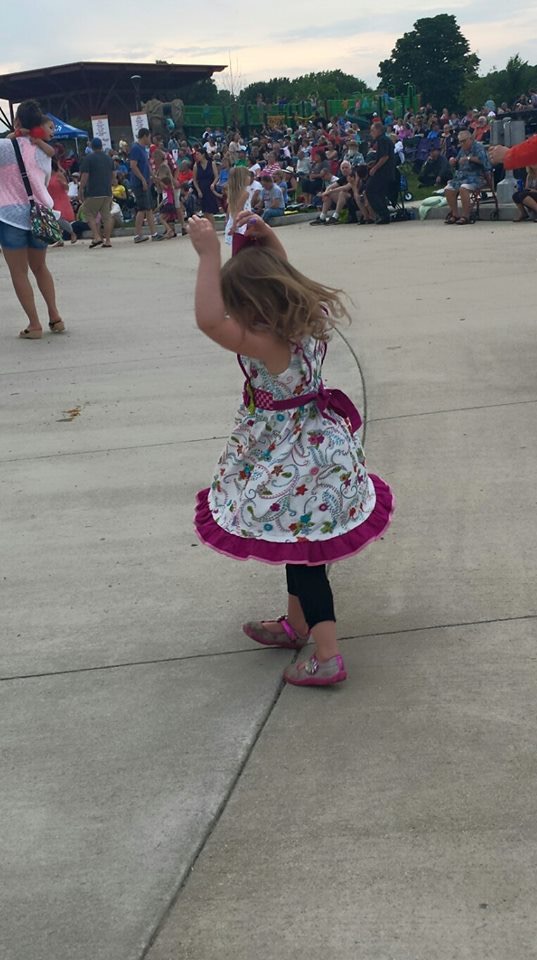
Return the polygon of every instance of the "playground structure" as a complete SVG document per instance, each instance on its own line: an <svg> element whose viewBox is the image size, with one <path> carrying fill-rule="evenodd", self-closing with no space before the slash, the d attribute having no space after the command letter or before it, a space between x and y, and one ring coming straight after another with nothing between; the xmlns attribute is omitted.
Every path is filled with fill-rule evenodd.
<svg viewBox="0 0 537 960"><path fill-rule="evenodd" d="M168 139L172 135L184 137L185 109L183 101L178 98L174 98L171 102L165 103L157 99L152 99L142 103L142 111L146 113L148 119L150 130L153 135L160 135Z"/></svg>

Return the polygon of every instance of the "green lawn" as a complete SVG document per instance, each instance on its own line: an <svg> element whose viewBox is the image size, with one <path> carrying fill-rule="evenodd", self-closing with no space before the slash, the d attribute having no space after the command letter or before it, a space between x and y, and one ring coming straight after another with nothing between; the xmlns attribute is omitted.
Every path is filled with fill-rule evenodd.
<svg viewBox="0 0 537 960"><path fill-rule="evenodd" d="M420 184L419 184L417 175L413 171L410 164L405 164L403 170L408 182L408 189L413 194L414 200L420 202L427 197L434 195L436 188L432 187L424 187Z"/></svg>

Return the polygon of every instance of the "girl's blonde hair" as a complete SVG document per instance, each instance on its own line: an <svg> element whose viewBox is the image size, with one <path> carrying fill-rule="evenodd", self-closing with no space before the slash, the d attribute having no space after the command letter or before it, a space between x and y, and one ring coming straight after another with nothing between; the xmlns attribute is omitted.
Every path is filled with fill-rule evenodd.
<svg viewBox="0 0 537 960"><path fill-rule="evenodd" d="M230 169L227 187L227 191L228 205L230 214L235 215L242 209L241 204L241 199L250 184L250 176L247 167L234 167Z"/></svg>
<svg viewBox="0 0 537 960"><path fill-rule="evenodd" d="M225 263L221 272L222 295L226 311L248 331L268 331L281 340L296 342L308 335L322 341L328 340L330 332L337 320L346 317L350 322L350 316L341 299L342 291L311 280L271 250L256 246L251 246L242 250Z"/></svg>
<svg viewBox="0 0 537 960"><path fill-rule="evenodd" d="M167 163L161 164L156 173L157 179L164 183L168 184L173 185L173 176L170 168Z"/></svg>

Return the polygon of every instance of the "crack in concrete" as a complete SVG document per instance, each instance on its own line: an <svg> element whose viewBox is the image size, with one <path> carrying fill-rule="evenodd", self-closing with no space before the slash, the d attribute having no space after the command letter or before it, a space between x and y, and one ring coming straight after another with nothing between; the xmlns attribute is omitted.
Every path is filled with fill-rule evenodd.
<svg viewBox="0 0 537 960"><path fill-rule="evenodd" d="M384 417L372 418L367 422L374 423L394 420L415 418L453 413L496 408L503 407L508 407L520 405L528 405L537 403L537 398L518 401L508 401L497 403L485 404L456 408L452 408L419 412Z"/></svg>
<svg viewBox="0 0 537 960"><path fill-rule="evenodd" d="M270 648L256 647L192 654L184 656L156 658L145 660L137 660L75 668L63 670L52 670L29 674L20 674L0 676L0 682L27 680L92 672L114 670L133 667L154 665L245 654L260 653L269 654ZM488 619L434 624L359 634L353 634L340 637L340 642L422 632L449 629L470 626L484 626L498 623L519 622L537 619L537 613Z"/></svg>
<svg viewBox="0 0 537 960"><path fill-rule="evenodd" d="M87 456L103 453L121 452L131 450L141 450L206 442L214 440L222 441L227 439L228 434L208 437L203 437L144 444L137 444L115 447L76 451L67 451L58 453L7 458L0 458L0 463L6 463L23 462L62 458L62 457ZM498 403L411 413L385 417L372 418L367 420L364 415L363 441L365 442L367 424L379 423L404 419L409 419L477 410L483 410L522 405L529 405L537 403L537 399ZM364 403L364 414L367 404L365 385L363 389ZM357 362L358 368L362 377L361 368Z"/></svg>
<svg viewBox="0 0 537 960"><path fill-rule="evenodd" d="M0 377L5 376L15 376L19 378L22 376L35 374L44 375L54 372L75 371L96 368L100 370L104 367L110 366L125 365L150 362L166 362L178 359L184 359L183 355L178 354L176 355L169 355L150 358L143 357L138 359L136 358L124 359L113 361L103 361L101 364L96 362L77 365L42 368L27 370L20 370L0 372Z"/></svg>
<svg viewBox="0 0 537 960"><path fill-rule="evenodd" d="M89 450L75 451L67 451L59 453L17 457L6 459L0 458L0 463L25 462L35 460L35 461L78 456L90 456L95 454L106 453L119 452L131 450L142 450L161 447L184 445L192 443L196 443L207 442L213 440L226 440L228 435L204 437L183 440L178 440L157 442L145 444L138 444L107 448L98 448Z"/></svg>
<svg viewBox="0 0 537 960"><path fill-rule="evenodd" d="M230 782L229 786L212 820L209 824L194 853L190 862L183 871L176 889L155 925L154 929L146 945L141 952L139 960L145 960L165 925L167 920L177 903L199 858L203 852L207 843L215 830L240 780L250 758L279 700L281 693L286 685L281 679L273 698L250 743L235 775Z"/></svg>

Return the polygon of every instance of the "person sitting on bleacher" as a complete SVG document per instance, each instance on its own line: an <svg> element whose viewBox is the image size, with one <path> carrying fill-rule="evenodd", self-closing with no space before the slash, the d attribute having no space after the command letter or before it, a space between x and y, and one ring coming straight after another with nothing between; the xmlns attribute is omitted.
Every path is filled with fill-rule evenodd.
<svg viewBox="0 0 537 960"><path fill-rule="evenodd" d="M435 140L426 138L421 134L421 139L417 140L413 164L413 169L416 174L419 175L423 165L430 155L431 149L435 142ZM416 137L420 136L420 135L416 133Z"/></svg>
<svg viewBox="0 0 537 960"><path fill-rule="evenodd" d="M272 176L263 171L260 180L262 187L263 211L262 218L266 223L277 217L285 215L285 205L282 191L274 182Z"/></svg>
<svg viewBox="0 0 537 960"><path fill-rule="evenodd" d="M526 167L527 174L524 187L513 194L513 201L518 207L519 213L513 222L520 222L531 219L537 221L537 165Z"/></svg>
<svg viewBox="0 0 537 960"><path fill-rule="evenodd" d="M353 198L353 189L352 166L349 161L343 160L340 166L340 177L327 174L326 179L326 187L322 194L322 210L318 217L310 222L310 226L335 224L340 223L340 215L343 209L347 207L349 200ZM353 199L351 211L351 220L356 223L356 204ZM333 213L329 215L333 207Z"/></svg>
<svg viewBox="0 0 537 960"><path fill-rule="evenodd" d="M284 172L281 168L272 174L273 181L276 186L281 190L283 198L284 207L288 207L287 206L289 200L288 193L287 181L285 177Z"/></svg>
<svg viewBox="0 0 537 960"><path fill-rule="evenodd" d="M349 162L354 167L364 163L364 157L360 149L360 145L353 139L348 141L343 157L344 160Z"/></svg>
<svg viewBox="0 0 537 960"><path fill-rule="evenodd" d="M297 195L297 179L294 168L293 166L289 165L284 168L282 172L286 182L288 202L295 202Z"/></svg>
<svg viewBox="0 0 537 960"><path fill-rule="evenodd" d="M445 187L450 177L450 166L448 160L441 154L441 148L439 144L435 144L432 148L429 156L423 165L418 177L419 183L423 186L430 187L434 186L439 187Z"/></svg>
<svg viewBox="0 0 537 960"><path fill-rule="evenodd" d="M448 162L452 157L456 157L459 148L458 143L457 136L450 125L451 124L445 124L443 128L443 132L440 140L441 152Z"/></svg>

